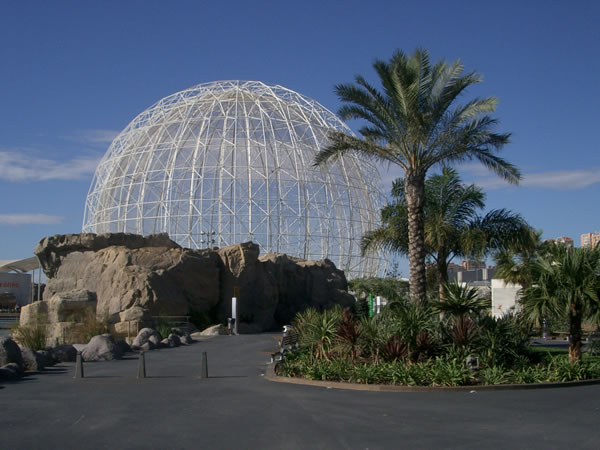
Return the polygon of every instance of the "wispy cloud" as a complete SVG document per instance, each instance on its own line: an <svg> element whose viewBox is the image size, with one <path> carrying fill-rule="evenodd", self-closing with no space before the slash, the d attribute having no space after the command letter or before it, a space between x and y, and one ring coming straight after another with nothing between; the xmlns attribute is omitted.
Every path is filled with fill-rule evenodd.
<svg viewBox="0 0 600 450"><path fill-rule="evenodd" d="M536 172L525 172L519 186L529 188L561 190L572 190L585 188L592 185L600 183L600 167L594 167L583 169ZM461 177L465 183L474 183L488 190L505 188L513 186L500 178L494 175L485 167L481 164L476 162L462 164L456 168L465 175ZM387 167L379 166L379 170L382 177L382 184L386 194L391 188L392 183L396 178L404 176L402 170L397 167ZM434 173L439 173L439 169L429 172L429 176Z"/></svg>
<svg viewBox="0 0 600 450"><path fill-rule="evenodd" d="M37 157L26 154L22 152L12 151L0 151L0 180L15 182L34 181L63 180L74 180L83 178L88 176L94 172L101 157L100 155L84 156L65 161L61 161Z"/></svg>
<svg viewBox="0 0 600 450"><path fill-rule="evenodd" d="M59 224L63 222L64 218L61 216L42 214L0 214L0 225L9 225L13 226L22 225L48 225Z"/></svg>
<svg viewBox="0 0 600 450"><path fill-rule="evenodd" d="M590 169L570 170L541 172L537 173L525 173L520 184L521 187L561 190L571 190L585 188L592 185L600 183L600 168L591 168ZM484 178L474 178L474 183L487 189L494 189L505 188L511 185L497 177L486 177Z"/></svg>
<svg viewBox="0 0 600 450"><path fill-rule="evenodd" d="M115 138L119 133L119 131L102 129L87 129L85 130L80 130L69 136L65 136L65 140L66 139L74 141L83 142L90 144L110 144Z"/></svg>

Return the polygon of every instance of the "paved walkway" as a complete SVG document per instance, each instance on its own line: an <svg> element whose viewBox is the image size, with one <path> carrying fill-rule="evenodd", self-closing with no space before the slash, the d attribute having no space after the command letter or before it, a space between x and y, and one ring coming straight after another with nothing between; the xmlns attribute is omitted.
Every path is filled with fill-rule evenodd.
<svg viewBox="0 0 600 450"><path fill-rule="evenodd" d="M274 383L262 378L277 336L272 334L233 336L220 336L185 347L148 352L146 356L148 379L137 380L137 357L120 361L85 364L85 380L73 380L74 364L62 364L21 381L0 386L0 449L74 448L149 449L209 448L236 449L272 448L281 449L392 448L451 448L600 449L600 386L524 391L465 393L393 393L348 391ZM199 379L202 350L208 353L209 379Z"/></svg>

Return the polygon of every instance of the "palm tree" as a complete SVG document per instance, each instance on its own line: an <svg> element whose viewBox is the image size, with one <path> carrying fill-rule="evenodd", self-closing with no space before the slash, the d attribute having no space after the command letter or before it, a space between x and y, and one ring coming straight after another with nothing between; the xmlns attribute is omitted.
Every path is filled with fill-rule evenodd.
<svg viewBox="0 0 600 450"><path fill-rule="evenodd" d="M572 248L558 244L554 244L546 255L541 257L531 265L535 283L524 289L521 299L523 310L528 317L534 320L539 320L545 317L567 317L569 324L569 359L571 363L581 359L582 321L586 318L593 317L597 318L600 310L600 249Z"/></svg>
<svg viewBox="0 0 600 450"><path fill-rule="evenodd" d="M534 264L541 257L548 254L551 245L541 240L542 231L530 229L529 231L516 236L517 238L509 240L503 244L494 256L496 263L496 276L508 283L518 284L524 289L533 284L535 277L533 270Z"/></svg>
<svg viewBox="0 0 600 450"><path fill-rule="evenodd" d="M528 233L530 228L520 215L502 209L489 211L485 216L478 216L477 211L485 206L485 195L481 189L473 184L469 185L462 184L460 178L454 169L444 168L441 175L433 175L425 181L425 201L423 206L426 257L435 263L439 276L439 296L444 299L445 291L443 287L448 280L448 265L454 257L481 257L509 242L522 233ZM409 252L408 237L408 212L404 180L400 179L393 183L392 195L394 202L383 208L381 216L382 226L364 235L361 243L363 253L378 249L393 251L405 255Z"/></svg>
<svg viewBox="0 0 600 450"><path fill-rule="evenodd" d="M459 320L469 316L476 316L490 309L491 303L489 299L481 298L476 288L461 285L456 282L451 283L446 283L442 286L445 291L444 298L432 303L434 311L445 314L452 318Z"/></svg>
<svg viewBox="0 0 600 450"><path fill-rule="evenodd" d="M322 165L350 151L358 152L378 161L400 166L404 170L405 190L408 213L408 251L410 271L410 293L412 301L419 302L425 300L425 245L423 208L425 199L425 178L428 170L434 166L476 160L510 182L518 183L520 174L517 168L495 154L509 141L510 134L497 134L492 131L498 121L487 114L494 111L498 100L492 97L471 100L456 107L456 101L466 88L481 81L481 77L474 72L463 75L463 67L459 60L451 64L442 61L431 66L427 50L416 49L410 57L398 50L389 62L377 60L373 66L381 81L382 91L371 85L361 76L355 76L355 84L340 84L335 86L335 91L344 104L338 112L343 119L362 119L368 123L360 129L362 139L342 132L333 132L329 135L330 143L317 154L314 165Z"/></svg>

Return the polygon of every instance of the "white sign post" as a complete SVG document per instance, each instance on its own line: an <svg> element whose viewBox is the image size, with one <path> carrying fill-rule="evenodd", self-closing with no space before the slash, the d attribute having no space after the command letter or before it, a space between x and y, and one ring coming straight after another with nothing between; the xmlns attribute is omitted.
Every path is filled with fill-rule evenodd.
<svg viewBox="0 0 600 450"><path fill-rule="evenodd" d="M234 319L233 334L237 335L238 333L238 328L237 299L236 297L232 297L232 309L231 307L232 313L232 318Z"/></svg>
<svg viewBox="0 0 600 450"><path fill-rule="evenodd" d="M381 298L382 297L378 296L376 298L376 311L378 315L381 311Z"/></svg>

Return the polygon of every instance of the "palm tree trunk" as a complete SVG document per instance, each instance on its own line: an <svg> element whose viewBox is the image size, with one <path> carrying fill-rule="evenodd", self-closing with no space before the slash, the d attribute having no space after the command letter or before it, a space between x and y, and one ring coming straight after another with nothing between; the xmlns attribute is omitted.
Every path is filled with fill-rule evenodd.
<svg viewBox="0 0 600 450"><path fill-rule="evenodd" d="M445 255L438 253L437 268L439 275L439 296L440 300L444 300L445 296L443 287L448 281L448 266Z"/></svg>
<svg viewBox="0 0 600 450"><path fill-rule="evenodd" d="M424 219L423 208L425 197L425 173L407 173L405 180L405 193L407 204L408 213L409 269L410 278L409 282L410 292L410 298L413 303L421 303L425 301L426 293L425 242L424 244Z"/></svg>
<svg viewBox="0 0 600 450"><path fill-rule="evenodd" d="M571 364L581 360L582 320L582 314L575 304L571 304L569 314L569 360Z"/></svg>

